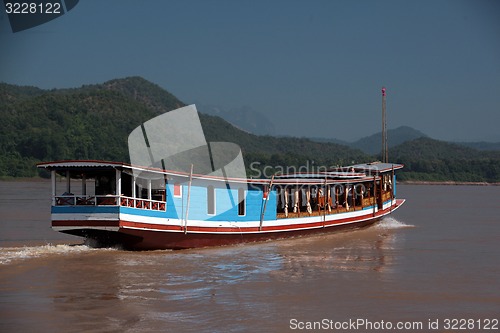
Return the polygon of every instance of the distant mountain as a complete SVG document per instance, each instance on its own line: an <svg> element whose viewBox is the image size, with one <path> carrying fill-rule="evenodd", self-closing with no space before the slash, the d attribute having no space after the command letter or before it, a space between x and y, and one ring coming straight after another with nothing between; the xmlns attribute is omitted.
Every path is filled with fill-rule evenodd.
<svg viewBox="0 0 500 333"><path fill-rule="evenodd" d="M358 149L369 155L377 155L381 153L382 139L381 131L372 135L365 137L353 142L349 142L333 138L312 138L312 140L319 142L328 142L346 145L352 148ZM390 129L387 131L388 139L388 148L393 147L412 140L422 137L427 137L427 135L415 129L408 126L402 126L395 129Z"/></svg>
<svg viewBox="0 0 500 333"><path fill-rule="evenodd" d="M327 143L334 143L347 146L349 146L353 143L350 142L335 138L326 138L314 137L309 138L313 141Z"/></svg>
<svg viewBox="0 0 500 333"><path fill-rule="evenodd" d="M227 121L238 128L253 134L262 135L272 135L276 132L276 128L270 119L262 113L252 109L249 107L245 107L230 109L226 109L217 106L200 104L196 104L199 112L210 115L217 116Z"/></svg>
<svg viewBox="0 0 500 333"><path fill-rule="evenodd" d="M395 129L391 129L387 131L388 145L389 148L396 146L408 141L423 137L428 137L425 134L415 129L408 126L402 126ZM382 134L383 133L379 132L370 136L362 138L354 142L349 145L350 147L359 149L364 152L371 155L381 154L382 138Z"/></svg>

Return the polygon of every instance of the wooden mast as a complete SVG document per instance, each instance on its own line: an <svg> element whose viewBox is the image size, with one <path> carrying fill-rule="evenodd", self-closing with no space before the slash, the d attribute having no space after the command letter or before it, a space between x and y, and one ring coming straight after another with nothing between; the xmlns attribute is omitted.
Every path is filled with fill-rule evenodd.
<svg viewBox="0 0 500 333"><path fill-rule="evenodd" d="M386 110L386 88L382 86L382 153L382 162L387 163L388 163L388 155L387 136L387 131Z"/></svg>

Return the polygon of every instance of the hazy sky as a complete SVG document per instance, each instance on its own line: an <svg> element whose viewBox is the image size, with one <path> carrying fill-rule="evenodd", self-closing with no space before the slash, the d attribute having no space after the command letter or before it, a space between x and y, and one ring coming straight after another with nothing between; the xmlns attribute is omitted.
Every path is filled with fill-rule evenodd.
<svg viewBox="0 0 500 333"><path fill-rule="evenodd" d="M136 1L114 0L81 0L73 10L50 22L22 32L12 33L5 13L0 14L0 81L21 85L31 85L43 88L79 87L84 84L101 83L111 79L139 75L163 87L187 103L197 102L231 108L249 107L266 114L274 123L278 134L337 138L353 140L380 130L381 88L387 86L387 104L389 129L405 124L414 127L437 139L471 141L486 140L500 142L500 1L472 0L357 1L225 0Z"/></svg>

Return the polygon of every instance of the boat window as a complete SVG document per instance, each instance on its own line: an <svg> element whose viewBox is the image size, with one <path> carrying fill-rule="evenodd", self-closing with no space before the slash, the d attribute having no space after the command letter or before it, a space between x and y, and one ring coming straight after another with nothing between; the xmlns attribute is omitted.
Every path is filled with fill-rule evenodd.
<svg viewBox="0 0 500 333"><path fill-rule="evenodd" d="M110 174L108 175L100 175L96 177L95 188L95 194L98 195L104 195L115 194L116 188L115 190L116 184L116 183L114 175Z"/></svg>
<svg viewBox="0 0 500 333"><path fill-rule="evenodd" d="M165 180L162 178L158 179L156 179L152 180L151 184L152 192L152 200L161 201L165 201L166 197L165 188Z"/></svg>
<svg viewBox="0 0 500 333"><path fill-rule="evenodd" d="M212 215L216 214L215 213L215 190L214 186L211 185L207 187L207 214Z"/></svg>
<svg viewBox="0 0 500 333"><path fill-rule="evenodd" d="M122 174L121 184L121 188L122 192L121 195L128 197L132 197L132 176L124 172Z"/></svg>
<svg viewBox="0 0 500 333"><path fill-rule="evenodd" d="M241 216L245 215L246 213L245 193L245 190L242 188L239 188L238 191L238 215Z"/></svg>
<svg viewBox="0 0 500 333"><path fill-rule="evenodd" d="M180 183L176 182L175 184L174 182L174 197L182 197L182 188Z"/></svg>

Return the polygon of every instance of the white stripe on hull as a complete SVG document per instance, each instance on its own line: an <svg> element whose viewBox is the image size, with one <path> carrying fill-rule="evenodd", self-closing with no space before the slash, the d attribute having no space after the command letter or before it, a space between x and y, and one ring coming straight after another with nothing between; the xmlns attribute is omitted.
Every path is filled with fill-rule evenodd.
<svg viewBox="0 0 500 333"><path fill-rule="evenodd" d="M225 228L237 227L242 228L254 228L260 226L260 221L216 221L190 220L187 223L187 227L199 227L214 228L218 227ZM168 224L168 225L184 227L185 221L180 219L166 218L152 217L130 214L124 214L120 214L120 219L131 222L164 225ZM323 222L325 217L321 214L316 216L310 216L294 218L287 218L271 220L264 220L261 227L271 227L303 224ZM374 210L372 206L371 208L350 212L327 214L325 219L328 221L332 221L349 218L353 218L369 214L373 215ZM383 207L388 208L390 207L390 202ZM379 209L375 208L375 213L377 213Z"/></svg>

